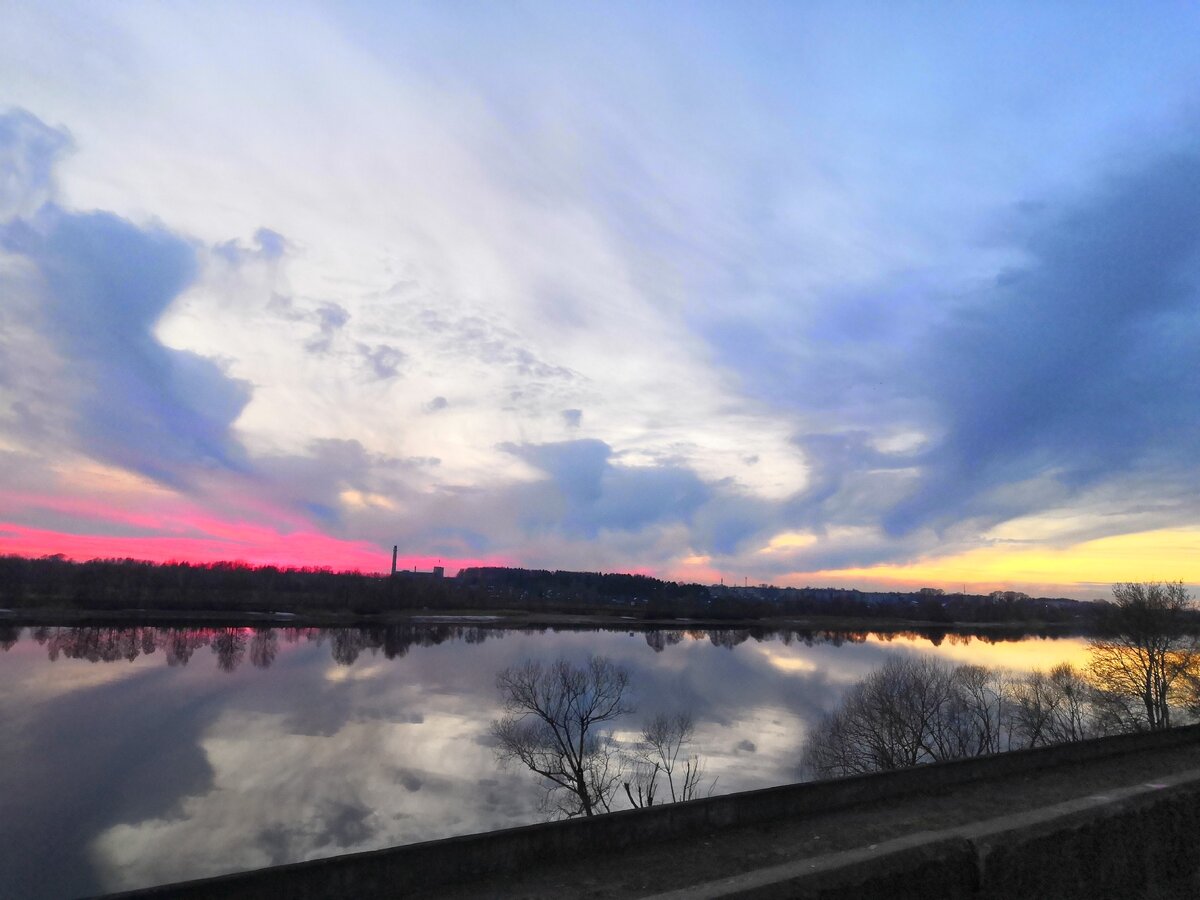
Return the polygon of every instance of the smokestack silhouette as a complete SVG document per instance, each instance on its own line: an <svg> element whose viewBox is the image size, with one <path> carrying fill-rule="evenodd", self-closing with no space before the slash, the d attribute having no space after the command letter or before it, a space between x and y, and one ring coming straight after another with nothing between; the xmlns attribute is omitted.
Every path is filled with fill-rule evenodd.
<svg viewBox="0 0 1200 900"><path fill-rule="evenodd" d="M393 548L392 558L391 573L394 576L397 570L397 563L398 545L394 545Z"/></svg>

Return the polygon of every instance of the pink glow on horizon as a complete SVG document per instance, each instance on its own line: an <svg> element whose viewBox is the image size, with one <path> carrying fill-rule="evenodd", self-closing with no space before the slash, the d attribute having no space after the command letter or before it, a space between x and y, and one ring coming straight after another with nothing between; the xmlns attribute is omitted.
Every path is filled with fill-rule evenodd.
<svg viewBox="0 0 1200 900"><path fill-rule="evenodd" d="M65 514L78 518L95 520L143 528L160 529L164 526L164 515L131 512L117 507L109 502L85 498L21 493L4 493L0 498L0 506L9 514L31 510L41 510Z"/></svg>
<svg viewBox="0 0 1200 900"><path fill-rule="evenodd" d="M223 561L284 567L328 567L336 570L383 574L391 568L391 547L383 548L369 542L344 540L311 531L282 534L272 529L248 523L233 523L204 520L205 526L217 526L209 537L88 535L31 528L7 522L0 522L0 553L32 557L60 554L77 561L99 558L130 558L160 563L174 561L209 563ZM429 570L435 565L443 565L451 575L461 568L473 566L510 565L506 560L440 559L436 557L404 555L397 560L398 568Z"/></svg>
<svg viewBox="0 0 1200 900"><path fill-rule="evenodd" d="M241 521L234 522L216 517L206 509L176 494L162 494L136 498L144 510L133 511L107 497L79 496L72 497L50 494L38 494L18 492L0 492L0 516L12 518L33 510L57 513L81 520L128 526L171 535L225 536L238 541L245 526ZM288 532L305 531L311 528L311 523L291 511L247 497L237 496L234 506L256 518L266 518L272 521L277 529Z"/></svg>

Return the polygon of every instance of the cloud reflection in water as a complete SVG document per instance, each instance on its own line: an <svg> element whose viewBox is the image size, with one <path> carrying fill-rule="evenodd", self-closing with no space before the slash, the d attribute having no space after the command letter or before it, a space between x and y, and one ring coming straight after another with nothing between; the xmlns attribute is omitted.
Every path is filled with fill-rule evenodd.
<svg viewBox="0 0 1200 900"><path fill-rule="evenodd" d="M115 890L539 821L539 788L528 772L497 767L487 728L499 711L495 672L527 657L607 655L629 669L639 713L617 725L621 733L634 734L644 716L687 709L696 719L696 742L720 794L792 781L806 723L836 703L846 686L880 664L888 653L932 652L996 664L1015 648L1015 665L1050 664L1078 655L1079 640L931 644L917 636L886 641L861 635L751 633L743 630L675 632L489 630L440 624L389 629L29 629L0 656L0 715L13 724L0 740L0 821L21 821L20 834L0 842L0 868L15 873L17 895L48 896Z"/></svg>

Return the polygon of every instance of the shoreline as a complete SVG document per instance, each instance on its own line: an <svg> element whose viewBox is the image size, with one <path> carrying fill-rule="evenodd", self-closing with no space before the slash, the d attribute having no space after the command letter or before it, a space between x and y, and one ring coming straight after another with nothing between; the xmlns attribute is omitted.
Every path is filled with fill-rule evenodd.
<svg viewBox="0 0 1200 900"><path fill-rule="evenodd" d="M0 623L26 627L47 626L132 625L148 627L197 626L228 627L383 627L400 625L431 626L441 625L506 629L546 628L589 628L638 631L665 630L768 630L902 633L912 631L976 632L996 634L1052 634L1056 636L1084 636L1096 633L1094 628L1075 622L1006 621L977 622L967 621L942 622L874 617L818 616L783 616L748 619L688 618L651 618L598 613L571 613L518 610L475 610L406 609L374 614L359 614L316 610L297 612L260 610L235 611L203 610L89 610L46 607L0 610Z"/></svg>

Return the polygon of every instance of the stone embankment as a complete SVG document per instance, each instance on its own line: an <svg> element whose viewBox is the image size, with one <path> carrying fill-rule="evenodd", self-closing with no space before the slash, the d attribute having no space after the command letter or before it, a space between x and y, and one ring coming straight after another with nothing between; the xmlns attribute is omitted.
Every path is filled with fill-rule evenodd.
<svg viewBox="0 0 1200 900"><path fill-rule="evenodd" d="M833 781L798 784L592 818L536 825L265 869L132 892L124 897L410 897L455 899L472 897L713 898L1097 897L1192 896L1200 858L1200 725L1158 733L1129 735Z"/></svg>

